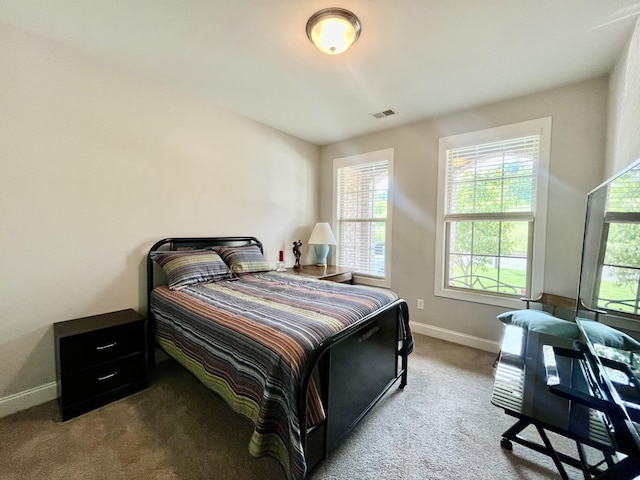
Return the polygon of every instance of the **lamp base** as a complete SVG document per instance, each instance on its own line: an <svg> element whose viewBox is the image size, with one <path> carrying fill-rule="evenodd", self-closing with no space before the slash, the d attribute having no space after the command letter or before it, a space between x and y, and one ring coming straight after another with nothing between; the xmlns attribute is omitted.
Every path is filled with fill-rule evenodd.
<svg viewBox="0 0 640 480"><path fill-rule="evenodd" d="M327 258L329 251L329 245L320 245L316 244L314 247L314 251L316 260L315 265L320 266L327 267Z"/></svg>

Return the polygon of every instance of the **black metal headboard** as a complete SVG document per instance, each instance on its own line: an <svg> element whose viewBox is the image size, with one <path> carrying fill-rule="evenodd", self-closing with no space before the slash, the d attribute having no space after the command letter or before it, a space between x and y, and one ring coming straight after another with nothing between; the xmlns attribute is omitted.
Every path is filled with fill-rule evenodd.
<svg viewBox="0 0 640 480"><path fill-rule="evenodd" d="M151 247L147 256L147 308L150 316L150 307L149 303L151 291L156 285L156 279L154 262L151 257L151 253L160 250L164 251L198 249L217 246L230 246L257 245L263 253L263 248L262 244L257 238L248 236L238 236L236 237L190 237L168 238L158 241Z"/></svg>

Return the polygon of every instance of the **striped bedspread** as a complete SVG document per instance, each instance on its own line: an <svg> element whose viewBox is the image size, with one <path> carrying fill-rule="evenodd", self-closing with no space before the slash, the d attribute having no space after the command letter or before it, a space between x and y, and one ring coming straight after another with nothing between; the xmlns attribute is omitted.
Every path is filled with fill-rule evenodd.
<svg viewBox="0 0 640 480"><path fill-rule="evenodd" d="M271 455L279 460L291 478L303 478L306 468L298 419L297 386L304 366L311 352L324 340L397 299L397 295L388 290L341 284L274 272L243 275L240 280L197 285L174 292L165 286L154 288L150 306L156 321L156 338L161 347L193 373L206 385L220 395L236 411L250 418L255 426L248 450L255 456ZM324 414L318 396L310 392L307 416L308 426L321 421Z"/></svg>

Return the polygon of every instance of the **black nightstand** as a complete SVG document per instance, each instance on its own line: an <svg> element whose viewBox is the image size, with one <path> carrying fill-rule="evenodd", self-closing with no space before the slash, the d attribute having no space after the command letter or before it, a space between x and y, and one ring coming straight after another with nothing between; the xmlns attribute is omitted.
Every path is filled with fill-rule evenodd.
<svg viewBox="0 0 640 480"><path fill-rule="evenodd" d="M146 388L147 384L146 353L146 319L133 310L129 309L120 311L55 323L54 328L57 385L61 414L64 421Z"/></svg>

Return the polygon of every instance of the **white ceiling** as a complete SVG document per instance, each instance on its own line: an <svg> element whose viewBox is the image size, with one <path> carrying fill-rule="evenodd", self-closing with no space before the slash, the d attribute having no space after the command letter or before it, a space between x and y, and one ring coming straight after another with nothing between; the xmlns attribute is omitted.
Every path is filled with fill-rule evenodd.
<svg viewBox="0 0 640 480"><path fill-rule="evenodd" d="M315 144L323 145L465 108L531 93L608 73L627 42L640 9L639 0L206 0L1 0L0 20L35 32L132 71L194 95ZM353 11L362 21L362 33L357 43L343 55L329 56L320 53L306 38L305 25L308 18L320 8L339 6ZM391 108L399 114L377 120L369 114Z"/></svg>

